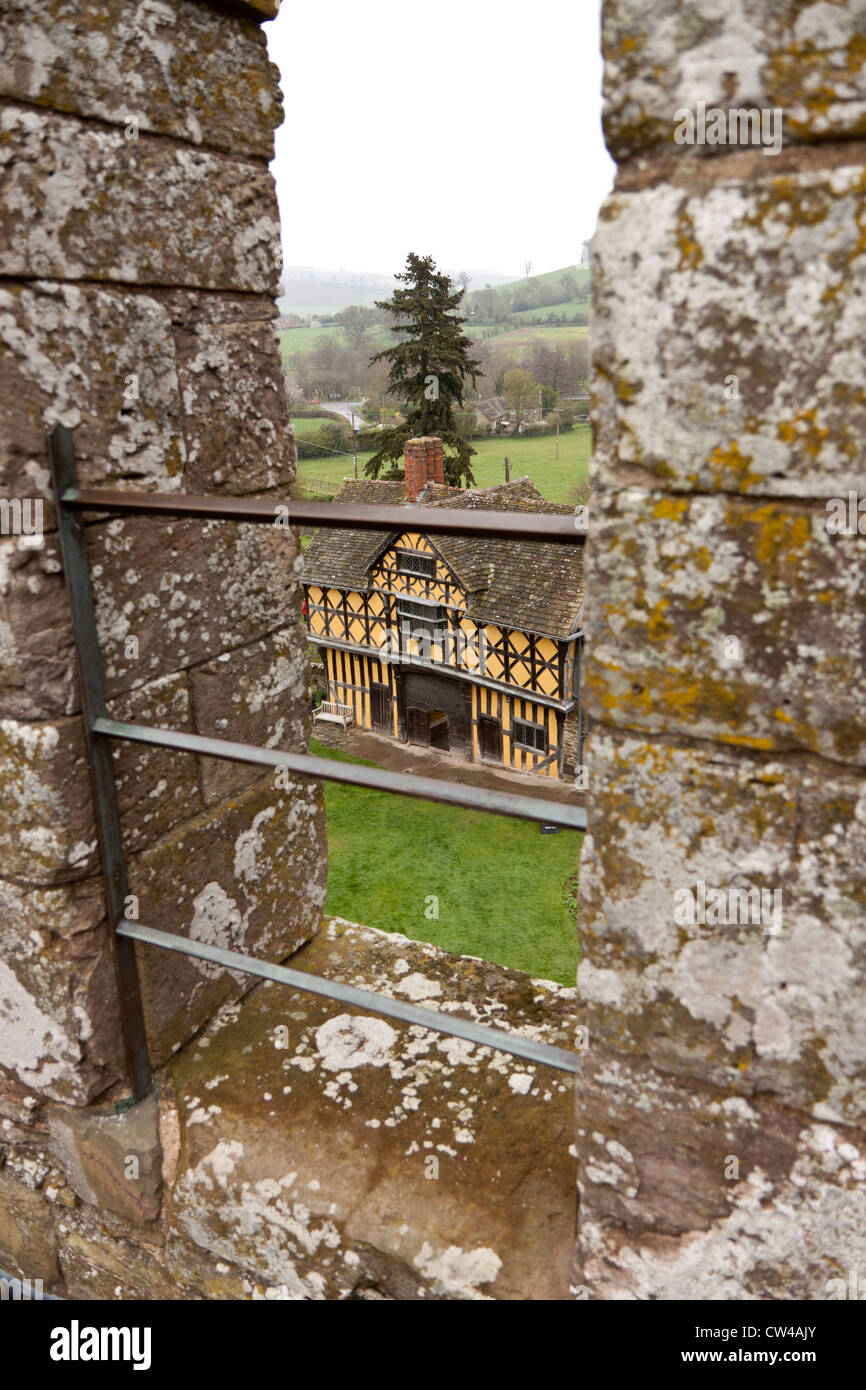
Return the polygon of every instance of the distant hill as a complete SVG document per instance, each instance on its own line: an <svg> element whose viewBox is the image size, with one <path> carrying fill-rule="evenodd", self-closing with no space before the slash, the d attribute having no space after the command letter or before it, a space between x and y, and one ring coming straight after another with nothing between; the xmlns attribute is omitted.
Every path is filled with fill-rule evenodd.
<svg viewBox="0 0 866 1390"><path fill-rule="evenodd" d="M329 316L350 305L373 305L375 301L390 297L395 287L394 276L378 273L321 269L303 266L286 266L281 277L283 292L276 301L280 315L297 314L305 318L313 314L320 317ZM481 270L449 271L454 280L461 273L468 274L470 291L488 284L499 286L509 283L509 276Z"/></svg>
<svg viewBox="0 0 866 1390"><path fill-rule="evenodd" d="M497 286L488 286L467 296L466 308L476 323L498 324L536 322L552 319L561 323L586 322L589 304L588 292L591 276L590 267L574 264L538 275L513 280Z"/></svg>
<svg viewBox="0 0 866 1390"><path fill-rule="evenodd" d="M547 285L558 285L563 275L573 274L580 284L586 283L590 276L590 269L587 265L572 264L545 273L530 276L531 281ZM515 288L526 284L526 276L512 282L510 288Z"/></svg>
<svg viewBox="0 0 866 1390"><path fill-rule="evenodd" d="M536 284L548 287L559 287L560 281L563 275L572 274L580 286L586 284L590 277L589 267L576 264L571 264L551 271L536 275L530 275L529 279L525 276L493 286L498 289L501 293L513 295L525 289L528 284Z"/></svg>

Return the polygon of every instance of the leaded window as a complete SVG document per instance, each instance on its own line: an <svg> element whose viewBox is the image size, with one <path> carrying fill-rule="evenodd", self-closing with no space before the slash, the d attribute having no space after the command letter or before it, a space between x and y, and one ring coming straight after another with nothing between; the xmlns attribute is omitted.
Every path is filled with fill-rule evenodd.
<svg viewBox="0 0 866 1390"><path fill-rule="evenodd" d="M417 634L426 635L431 642L441 644L443 631L446 626L444 610L437 604L420 602L400 598L397 603L398 614L402 630L409 628L409 635L417 640Z"/></svg>
<svg viewBox="0 0 866 1390"><path fill-rule="evenodd" d="M434 560L432 555L425 553L401 549L397 551L397 572L430 578L434 577Z"/></svg>
<svg viewBox="0 0 866 1390"><path fill-rule="evenodd" d="M545 752L547 748L547 742L546 729L543 725L519 719L514 719L512 726L513 741L516 746L535 751Z"/></svg>

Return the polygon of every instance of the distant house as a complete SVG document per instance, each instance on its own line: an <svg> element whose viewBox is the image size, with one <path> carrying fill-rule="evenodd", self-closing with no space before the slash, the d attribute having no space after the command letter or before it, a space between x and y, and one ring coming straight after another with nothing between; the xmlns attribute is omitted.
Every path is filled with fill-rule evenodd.
<svg viewBox="0 0 866 1390"><path fill-rule="evenodd" d="M492 397L484 400L477 400L471 403L471 407L475 410L477 424L482 427L489 426L492 432L496 432L498 427L507 416L507 409L504 399L500 397Z"/></svg>
<svg viewBox="0 0 866 1390"><path fill-rule="evenodd" d="M426 437L406 444L406 481L346 479L336 493L335 502L406 506L406 526L385 532L319 528L303 560L308 631L325 667L328 708L321 717L337 714L358 726L405 742L424 744L495 766L557 779L580 762L580 668L582 647L583 553L582 546L427 533L423 517L440 507L572 515L571 507L546 502L527 476L485 489L462 490L445 485L441 440Z"/></svg>
<svg viewBox="0 0 866 1390"><path fill-rule="evenodd" d="M509 408L504 398L496 396L487 399L472 402L470 407L475 410L477 423L482 427L486 424L494 434L503 434L507 435L513 433L513 428L509 416ZM542 422L543 416L540 408L535 408L527 417L523 424L537 424Z"/></svg>
<svg viewBox="0 0 866 1390"><path fill-rule="evenodd" d="M585 391L560 396L559 401L561 405L573 408L577 419L581 421L588 419L591 401L591 392Z"/></svg>

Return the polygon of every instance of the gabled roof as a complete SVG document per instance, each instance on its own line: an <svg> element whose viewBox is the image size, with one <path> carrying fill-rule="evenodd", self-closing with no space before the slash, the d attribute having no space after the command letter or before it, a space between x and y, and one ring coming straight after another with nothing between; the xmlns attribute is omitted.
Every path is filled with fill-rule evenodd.
<svg viewBox="0 0 866 1390"><path fill-rule="evenodd" d="M355 531L347 529L319 528L304 556L303 582L365 591L369 586L369 568L373 558L394 533L386 531ZM366 479L344 479L333 498L340 504L401 505L406 501L404 481Z"/></svg>
<svg viewBox="0 0 866 1390"><path fill-rule="evenodd" d="M430 539L470 596L467 613L476 620L564 638L574 632L583 601L583 546L514 540L435 535ZM399 532L364 532L321 528L305 555L303 582L365 591L370 587L369 567ZM429 483L419 499L419 506L572 515L570 506L546 502L527 476L489 488L465 490ZM346 479L335 495L335 502L399 505L406 500L403 482ZM415 509L407 516L407 529L423 531L423 520Z"/></svg>
<svg viewBox="0 0 866 1390"><path fill-rule="evenodd" d="M490 421L501 418L509 412L504 398L495 396L490 398L475 401L471 403L474 409Z"/></svg>

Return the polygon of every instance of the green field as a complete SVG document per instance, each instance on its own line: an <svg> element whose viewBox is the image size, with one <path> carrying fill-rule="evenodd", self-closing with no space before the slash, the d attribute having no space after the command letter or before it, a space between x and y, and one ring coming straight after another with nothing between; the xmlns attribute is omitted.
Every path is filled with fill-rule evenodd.
<svg viewBox="0 0 866 1390"><path fill-rule="evenodd" d="M579 285L584 286L589 279L591 273L589 267L574 264L539 274L530 274L530 281L537 284L558 286L561 276L565 273L571 273ZM527 285L526 277L522 277L511 282L494 287L497 293L512 295L518 292ZM472 299L477 292L473 291L468 298Z"/></svg>
<svg viewBox="0 0 866 1390"><path fill-rule="evenodd" d="M466 331L471 338L491 342L521 356L539 342L554 347L587 337L586 325L562 325L524 324L522 320L540 316L545 317L562 311L563 306L553 306L549 309L531 310L513 315L511 323L496 326L467 324ZM310 353L321 342L332 340L340 346L345 345L345 336L337 325L317 329L303 328L281 330L278 335L283 363L287 364L292 356ZM371 355L392 341L384 330L376 330L368 335L367 344ZM575 303L575 307L584 311L588 308L587 304L579 305Z"/></svg>
<svg viewBox="0 0 866 1390"><path fill-rule="evenodd" d="M292 422L295 434L297 438L310 438L314 439L316 434L320 429L325 420L320 417L314 417L312 418L293 418ZM327 409L327 403L323 403L322 409ZM346 417L338 416L341 420Z"/></svg>
<svg viewBox="0 0 866 1390"><path fill-rule="evenodd" d="M325 784L329 862L326 913L387 931L395 931L454 953L471 955L570 986L575 984L578 951L575 921L562 903L565 884L577 871L582 836L570 830L542 837L539 825L332 783ZM311 751L321 756L356 762L361 761L312 739ZM438 917L424 915L438 907Z"/></svg>
<svg viewBox="0 0 866 1390"><path fill-rule="evenodd" d="M503 459L507 455L511 461L511 478L529 475L547 501L566 503L573 487L587 476L591 437L590 425L578 425L560 435L559 461L555 459L555 439L551 435L531 438L503 437L471 442L477 452L472 464L478 487L487 487L504 481ZM353 463L351 454L333 456L323 452L321 458L298 460L296 492L300 495L332 496L342 479L352 474ZM315 433L301 427L318 425L317 421L299 420L294 423L298 433L315 438ZM371 453L359 454L359 476L364 476L364 465Z"/></svg>
<svg viewBox="0 0 866 1390"><path fill-rule="evenodd" d="M586 325L551 325L521 324L517 327L506 325L480 327L469 334L478 341L489 343L514 356L526 355L535 346L542 344L549 347L567 346L571 342L586 339L588 330ZM512 315L512 323L519 323L522 315ZM545 311L529 311L529 315L542 313Z"/></svg>
<svg viewBox="0 0 866 1390"><path fill-rule="evenodd" d="M337 324L316 329L306 327L280 330L278 336L281 353L284 364L294 355L310 353L320 342L333 341L339 346L346 346L347 342L344 332ZM389 344L391 338L385 329L375 328L369 332L366 341L370 354Z"/></svg>
<svg viewBox="0 0 866 1390"><path fill-rule="evenodd" d="M511 323L527 323L536 318L546 319L555 316L563 315L588 314L590 306L589 301L570 300L563 303L538 308L515 311L511 316ZM586 325L567 325L560 325L561 329L585 335L587 330ZM545 332L548 330L539 324L540 331Z"/></svg>

